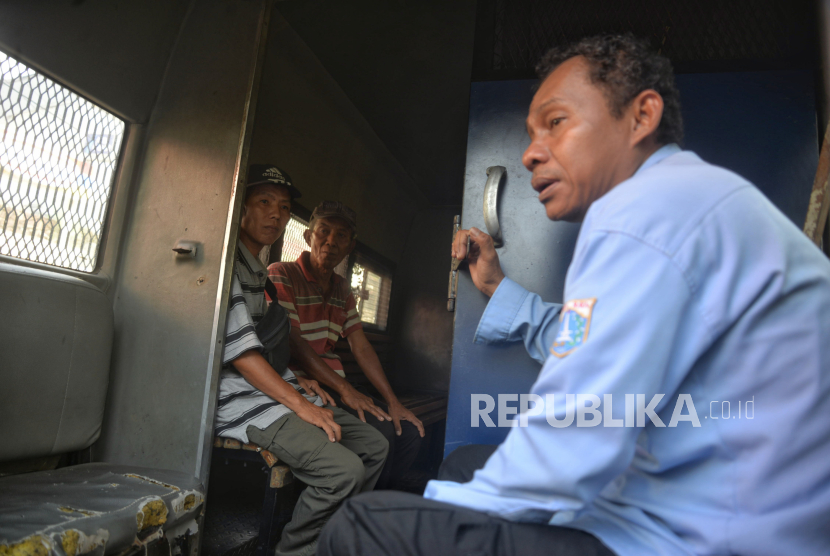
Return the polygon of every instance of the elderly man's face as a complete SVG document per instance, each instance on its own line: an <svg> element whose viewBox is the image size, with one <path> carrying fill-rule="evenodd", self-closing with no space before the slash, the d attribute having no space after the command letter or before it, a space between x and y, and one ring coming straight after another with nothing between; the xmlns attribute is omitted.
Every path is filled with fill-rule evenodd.
<svg viewBox="0 0 830 556"><path fill-rule="evenodd" d="M590 81L589 66L583 57L575 57L563 63L545 79L532 101L526 123L531 142L523 156L523 164L532 174L532 184L550 219L580 222L591 204L618 183L630 177L632 152L630 144L631 121L628 117L616 118L610 113L608 102L602 91Z"/></svg>
<svg viewBox="0 0 830 556"><path fill-rule="evenodd" d="M319 268L332 271L354 247L355 243L351 229L345 222L338 218L322 218L315 221L313 230L306 230L304 236L310 248L310 256L313 264Z"/></svg>

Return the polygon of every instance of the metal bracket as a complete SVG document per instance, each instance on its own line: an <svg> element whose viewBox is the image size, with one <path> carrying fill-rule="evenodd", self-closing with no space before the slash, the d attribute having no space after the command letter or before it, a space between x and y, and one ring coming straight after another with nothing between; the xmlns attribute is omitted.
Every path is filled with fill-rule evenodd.
<svg viewBox="0 0 830 556"><path fill-rule="evenodd" d="M452 313L455 308L455 302L457 295L458 273L458 267L461 262L453 257L449 278L447 310ZM453 222L453 243L460 228L461 218L460 215L455 215Z"/></svg>
<svg viewBox="0 0 830 556"><path fill-rule="evenodd" d="M506 173L506 168L502 166L493 166L487 168L486 172L488 176L484 190L483 215L488 234L493 238L495 247L501 247L503 243L498 216L498 198L500 185Z"/></svg>
<svg viewBox="0 0 830 556"><path fill-rule="evenodd" d="M197 249L198 243L194 241L179 239L172 250L179 256L187 258L196 258L197 253Z"/></svg>

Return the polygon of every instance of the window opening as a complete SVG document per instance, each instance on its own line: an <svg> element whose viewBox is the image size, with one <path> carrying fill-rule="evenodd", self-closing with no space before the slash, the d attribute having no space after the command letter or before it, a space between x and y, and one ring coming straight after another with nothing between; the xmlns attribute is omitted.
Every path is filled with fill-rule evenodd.
<svg viewBox="0 0 830 556"><path fill-rule="evenodd" d="M352 268L351 283L351 289L357 301L357 306L362 322L382 331L387 329L388 314L392 280L390 274L380 267L359 254Z"/></svg>
<svg viewBox="0 0 830 556"><path fill-rule="evenodd" d="M280 262L295 262L302 252L308 250L308 247L303 236L304 231L308 228L308 222L293 214L290 220L286 227L283 238L282 252L280 258Z"/></svg>
<svg viewBox="0 0 830 556"><path fill-rule="evenodd" d="M0 254L86 272L95 270L102 232L125 127L121 119L0 51L0 200Z"/></svg>

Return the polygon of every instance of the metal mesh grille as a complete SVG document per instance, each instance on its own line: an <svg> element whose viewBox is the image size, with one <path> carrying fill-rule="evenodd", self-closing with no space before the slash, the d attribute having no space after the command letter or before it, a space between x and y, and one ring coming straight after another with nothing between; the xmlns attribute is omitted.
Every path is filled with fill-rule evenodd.
<svg viewBox="0 0 830 556"><path fill-rule="evenodd" d="M292 215L291 219L287 225L283 237L283 244L280 259L281 262L295 262L301 253L307 249L307 245L303 237L303 233L308 227L308 222Z"/></svg>
<svg viewBox="0 0 830 556"><path fill-rule="evenodd" d="M814 17L810 4L805 2L785 3L781 0L622 0L611 2L603 0L584 0L579 2L542 0L495 0L495 11L492 70L528 70L533 68L543 54L552 46L566 44L584 37L603 33L626 32L649 38L654 46L676 63L741 60L785 60L802 55L807 47L810 33L804 31Z"/></svg>
<svg viewBox="0 0 830 556"><path fill-rule="evenodd" d="M0 52L0 140L0 196L2 203L0 210L0 254L87 272L95 268L102 229L125 126L123 121L21 63Z"/></svg>

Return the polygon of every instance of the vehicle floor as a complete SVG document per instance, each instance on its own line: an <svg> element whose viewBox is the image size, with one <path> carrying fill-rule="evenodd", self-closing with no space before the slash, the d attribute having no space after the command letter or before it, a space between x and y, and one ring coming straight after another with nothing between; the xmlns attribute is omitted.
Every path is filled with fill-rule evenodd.
<svg viewBox="0 0 830 556"><path fill-rule="evenodd" d="M223 458L214 458L209 481L201 555L206 556L253 556L256 552L264 494L268 475L259 464L230 460L226 462ZM417 463L397 484L397 489L420 495L424 491L427 481L435 477L435 473L418 467ZM283 523L290 521L290 512L304 485L296 480L293 485L284 488L280 495L289 497L283 514L276 517ZM276 544L276 539L272 539L269 554Z"/></svg>

